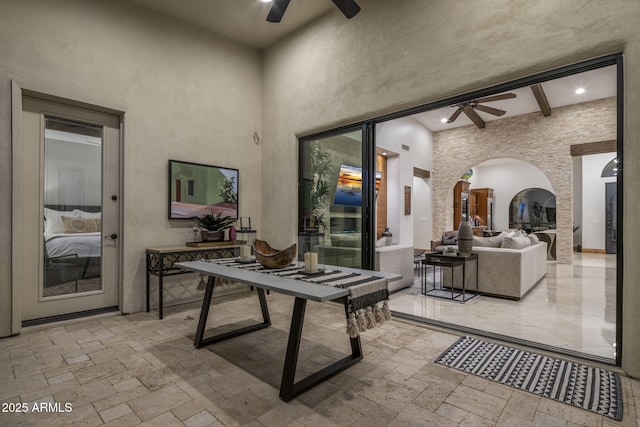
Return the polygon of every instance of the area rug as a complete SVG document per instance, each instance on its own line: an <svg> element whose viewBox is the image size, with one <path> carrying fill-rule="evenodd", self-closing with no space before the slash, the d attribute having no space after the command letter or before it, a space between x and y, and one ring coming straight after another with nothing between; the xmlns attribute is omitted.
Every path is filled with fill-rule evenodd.
<svg viewBox="0 0 640 427"><path fill-rule="evenodd" d="M564 403L582 408L621 421L623 414L622 390L619 375L609 371L540 355L474 339L470 337L463 337L438 357L434 362L450 367Z"/></svg>

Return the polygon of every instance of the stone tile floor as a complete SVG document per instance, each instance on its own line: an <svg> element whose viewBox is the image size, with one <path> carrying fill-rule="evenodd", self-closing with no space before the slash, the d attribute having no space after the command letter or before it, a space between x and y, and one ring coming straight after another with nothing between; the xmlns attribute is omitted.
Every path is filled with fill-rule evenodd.
<svg viewBox="0 0 640 427"><path fill-rule="evenodd" d="M88 319L33 329L18 336L0 340L0 399L2 406L0 426L93 426L97 425L202 426L475 426L577 426L640 426L640 382L623 376L624 420L620 422L435 364L433 360L457 339L455 335L395 320L362 335L364 360L288 403L277 398L293 301L290 297L271 294L268 298L273 327L201 349L195 349L192 344L199 311L197 304L168 308L164 320L158 320L156 312ZM349 352L342 305L309 303L297 378ZM249 292L215 299L212 311L216 324L245 323L249 312L257 322L260 311L255 294ZM25 404L31 411L35 403L46 411L20 413L13 404Z"/></svg>

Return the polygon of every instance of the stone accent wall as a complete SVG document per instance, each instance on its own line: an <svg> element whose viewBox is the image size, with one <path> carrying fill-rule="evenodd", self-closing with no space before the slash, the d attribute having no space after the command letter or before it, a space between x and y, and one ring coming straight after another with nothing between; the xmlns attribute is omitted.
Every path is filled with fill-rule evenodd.
<svg viewBox="0 0 640 427"><path fill-rule="evenodd" d="M551 116L545 117L539 112L487 122L485 129L479 129L474 125L451 129L434 133L433 174L433 236L440 236L444 230L453 230L453 187L463 173L478 164L491 159L502 158L512 158L528 162L539 168L550 180L556 197L557 211L557 261L563 263L571 263L573 246L573 202L572 183L573 177L570 145L616 139L616 98L609 98L553 109Z"/></svg>

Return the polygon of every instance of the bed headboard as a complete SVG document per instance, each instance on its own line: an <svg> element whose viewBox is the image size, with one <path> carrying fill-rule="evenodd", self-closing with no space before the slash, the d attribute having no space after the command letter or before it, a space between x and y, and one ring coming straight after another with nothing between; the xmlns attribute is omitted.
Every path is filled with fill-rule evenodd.
<svg viewBox="0 0 640 427"><path fill-rule="evenodd" d="M79 205L46 205L43 207L50 209L58 211L71 211L75 209L81 210L87 212L101 212L101 206Z"/></svg>

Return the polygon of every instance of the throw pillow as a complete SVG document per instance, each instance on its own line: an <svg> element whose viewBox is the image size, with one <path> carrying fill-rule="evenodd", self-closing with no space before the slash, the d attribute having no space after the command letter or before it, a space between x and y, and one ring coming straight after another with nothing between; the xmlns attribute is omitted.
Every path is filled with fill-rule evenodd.
<svg viewBox="0 0 640 427"><path fill-rule="evenodd" d="M70 217L80 217L71 211L59 211L47 208L44 208L45 232L50 233L58 234L59 233L65 233L64 228L64 224L62 218L63 215Z"/></svg>
<svg viewBox="0 0 640 427"><path fill-rule="evenodd" d="M457 245L458 238L457 235L451 235L443 234L442 239L443 246L444 245Z"/></svg>
<svg viewBox="0 0 640 427"><path fill-rule="evenodd" d="M527 247L531 245L531 241L525 236L517 236L511 237L506 235L501 242L501 248L518 249L522 249Z"/></svg>
<svg viewBox="0 0 640 427"><path fill-rule="evenodd" d="M504 237L504 232L497 235L490 237L485 237L473 236L473 247L492 247L499 248Z"/></svg>
<svg viewBox="0 0 640 427"><path fill-rule="evenodd" d="M101 231L101 225L99 220L92 218L81 218L75 217L61 216L62 220L64 224L64 233L70 234L75 233L89 233Z"/></svg>
<svg viewBox="0 0 640 427"><path fill-rule="evenodd" d="M77 209L75 209L72 211L74 215L79 216L83 218L101 219L101 212L90 212L84 211Z"/></svg>
<svg viewBox="0 0 640 427"><path fill-rule="evenodd" d="M536 244L540 241L537 235L532 233L530 234L528 234L527 237L530 240L531 244L532 245Z"/></svg>

